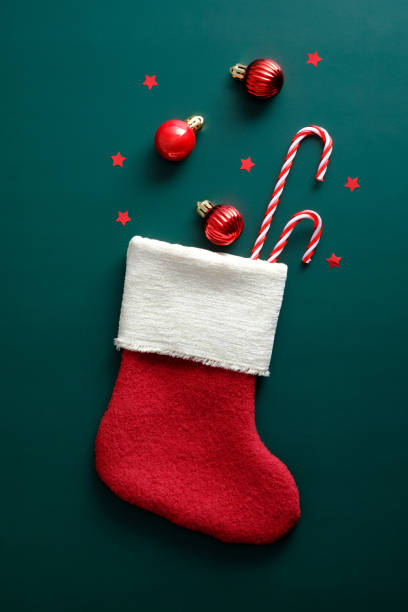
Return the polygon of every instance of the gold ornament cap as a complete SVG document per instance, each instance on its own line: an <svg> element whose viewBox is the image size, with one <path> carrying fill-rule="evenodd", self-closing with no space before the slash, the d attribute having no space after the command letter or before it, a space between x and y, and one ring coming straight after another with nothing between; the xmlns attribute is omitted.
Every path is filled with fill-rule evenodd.
<svg viewBox="0 0 408 612"><path fill-rule="evenodd" d="M245 76L248 66L240 63L238 63L228 69L230 72L233 78L240 80L244 80Z"/></svg>
<svg viewBox="0 0 408 612"><path fill-rule="evenodd" d="M198 115L193 115L189 117L188 117L185 121L190 128L196 133L201 129L204 123L204 119L202 116Z"/></svg>
<svg viewBox="0 0 408 612"><path fill-rule="evenodd" d="M214 209L214 205L210 202L207 200L203 200L205 201L198 201L196 207L197 213L203 218L205 218L212 209Z"/></svg>

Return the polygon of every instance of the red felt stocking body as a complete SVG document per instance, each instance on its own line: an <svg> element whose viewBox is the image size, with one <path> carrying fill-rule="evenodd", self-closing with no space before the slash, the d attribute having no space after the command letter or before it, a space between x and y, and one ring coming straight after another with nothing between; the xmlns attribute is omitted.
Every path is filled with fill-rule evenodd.
<svg viewBox="0 0 408 612"><path fill-rule="evenodd" d="M259 438L254 422L254 398L255 376L166 356L133 352L124 350L121 367L110 404L102 420L96 440L96 468L101 478L118 496L131 503L156 513L182 526L203 532L227 542L264 543L276 541L297 522L300 514L298 492L294 481L286 466L270 453Z"/></svg>

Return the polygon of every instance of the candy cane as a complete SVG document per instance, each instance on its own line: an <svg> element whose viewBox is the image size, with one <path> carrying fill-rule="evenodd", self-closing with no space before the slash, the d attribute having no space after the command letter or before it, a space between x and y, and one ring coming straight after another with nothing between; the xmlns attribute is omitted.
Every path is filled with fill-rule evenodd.
<svg viewBox="0 0 408 612"><path fill-rule="evenodd" d="M257 238L254 245L251 255L251 259L258 259L282 193L290 170L294 159L300 144L304 138L310 135L317 135L322 139L324 144L323 151L316 175L317 181L323 181L332 151L333 145L332 139L328 133L324 128L313 125L300 129L293 139L290 146L273 192L272 197L269 203Z"/></svg>
<svg viewBox="0 0 408 612"><path fill-rule="evenodd" d="M310 210L303 210L293 215L285 227L278 241L268 259L268 262L273 263L276 261L287 243L290 236L295 226L303 219L311 219L314 223L314 231L305 253L302 258L303 263L309 264L322 234L322 220L317 212Z"/></svg>

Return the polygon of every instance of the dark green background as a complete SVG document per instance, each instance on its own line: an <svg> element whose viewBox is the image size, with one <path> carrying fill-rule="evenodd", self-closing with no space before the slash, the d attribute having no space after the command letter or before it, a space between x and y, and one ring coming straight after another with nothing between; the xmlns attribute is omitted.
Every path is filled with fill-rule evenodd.
<svg viewBox="0 0 408 612"><path fill-rule="evenodd" d="M406 0L252 2L140 2L127 0L4 2L1 9L1 115L2 267L5 273L2 303L2 403L0 457L2 469L1 538L3 612L144 611L230 610L323 611L406 610L408 415L406 404L407 286L406 84ZM334 153L323 185L313 180L322 144L311 137L301 147L267 242L269 252L288 217L302 208L314 208L324 217L324 234L311 266L304 270L299 263L311 229L307 222L297 228L281 260L290 266L269 378L258 383L256 419L263 441L291 468L300 489L303 516L295 532L278 544L261 548L229 545L180 528L116 499L99 481L93 468L93 439L110 396L121 358L112 345L118 322L127 242L135 234L207 248L193 205L198 198L235 203L245 216L245 232L229 251L247 257L292 135L310 122L325 126L334 138ZM163 120L201 112L207 120L192 157L174 166L157 157L152 146L154 131ZM229 65L264 56L274 57L285 69L285 87L276 99L262 104L251 98L228 75ZM256 165L249 174L239 170L240 158L251 156ZM330 269L325 259L333 252L343 257L340 269ZM141 85L146 74L156 74L159 85L150 91ZM128 210L132 221L124 227L115 221L118 210ZM349 176L358 177L361 188L352 193L343 186ZM127 157L123 168L113 167L109 156L120 152ZM315 49L323 59L316 68L305 63Z"/></svg>

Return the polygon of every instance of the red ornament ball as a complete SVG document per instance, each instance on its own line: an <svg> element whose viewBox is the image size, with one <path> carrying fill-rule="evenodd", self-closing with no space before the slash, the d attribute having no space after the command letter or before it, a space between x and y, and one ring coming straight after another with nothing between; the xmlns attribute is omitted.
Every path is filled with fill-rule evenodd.
<svg viewBox="0 0 408 612"><path fill-rule="evenodd" d="M268 99L278 94L282 88L284 81L283 71L279 65L274 61L267 58L255 60L247 66L241 64L237 64L230 69L231 75L235 78L243 81L249 93L259 98Z"/></svg>
<svg viewBox="0 0 408 612"><path fill-rule="evenodd" d="M156 149L161 156L170 161L180 161L186 158L191 153L195 146L196 140L195 134L201 127L203 123L202 117L195 116L184 121L175 119L166 121L157 129L154 140Z"/></svg>
<svg viewBox="0 0 408 612"><path fill-rule="evenodd" d="M224 246L232 244L241 234L243 230L244 224L242 216L236 208L230 205L221 205L215 206L207 201L197 203L197 210L199 214L205 218L204 232L209 241L217 245Z"/></svg>

